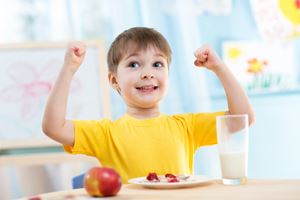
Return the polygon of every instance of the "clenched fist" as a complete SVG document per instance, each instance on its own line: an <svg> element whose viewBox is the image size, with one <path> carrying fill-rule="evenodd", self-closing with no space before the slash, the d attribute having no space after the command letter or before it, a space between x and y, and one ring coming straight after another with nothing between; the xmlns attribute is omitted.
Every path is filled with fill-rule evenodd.
<svg viewBox="0 0 300 200"><path fill-rule="evenodd" d="M75 73L78 69L81 64L82 64L86 51L86 46L84 43L80 42L71 42L73 43L69 43L69 44L66 51L64 61L64 67L68 68L69 69L73 72Z"/></svg>
<svg viewBox="0 0 300 200"><path fill-rule="evenodd" d="M204 67L215 72L222 68L225 65L216 53L210 46L206 45L204 45L204 46L196 50L194 54L196 58L196 59L194 62L195 65L199 67Z"/></svg>

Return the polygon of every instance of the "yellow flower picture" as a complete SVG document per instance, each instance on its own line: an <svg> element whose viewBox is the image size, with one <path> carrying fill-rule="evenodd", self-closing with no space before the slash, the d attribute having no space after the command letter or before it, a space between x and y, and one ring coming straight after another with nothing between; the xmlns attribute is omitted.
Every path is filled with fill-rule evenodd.
<svg viewBox="0 0 300 200"><path fill-rule="evenodd" d="M224 61L244 87L249 91L260 91L281 90L295 88L297 81L296 64L293 47L287 44L280 44L257 41L229 41L223 43L223 57Z"/></svg>

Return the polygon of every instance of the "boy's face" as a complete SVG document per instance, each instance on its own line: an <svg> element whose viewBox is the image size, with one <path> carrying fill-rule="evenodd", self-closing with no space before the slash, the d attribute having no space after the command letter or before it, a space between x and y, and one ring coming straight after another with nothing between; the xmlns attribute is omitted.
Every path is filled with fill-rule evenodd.
<svg viewBox="0 0 300 200"><path fill-rule="evenodd" d="M161 51L154 47L149 46L146 50L133 51L129 50L127 54L124 55L119 64L116 73L109 75L110 82L114 88L118 90L120 94L128 106L135 108L150 108L158 106L159 102L167 92L168 84L168 66L167 59Z"/></svg>

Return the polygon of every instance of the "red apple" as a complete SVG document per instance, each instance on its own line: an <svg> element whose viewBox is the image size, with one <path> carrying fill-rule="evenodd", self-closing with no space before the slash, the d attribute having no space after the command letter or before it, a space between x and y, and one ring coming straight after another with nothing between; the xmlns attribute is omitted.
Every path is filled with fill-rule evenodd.
<svg viewBox="0 0 300 200"><path fill-rule="evenodd" d="M98 197L101 196L112 196L116 195L119 191L122 185L120 176L119 175L114 169L103 167L93 167L85 174L84 179L84 187L88 193L89 195Z"/></svg>

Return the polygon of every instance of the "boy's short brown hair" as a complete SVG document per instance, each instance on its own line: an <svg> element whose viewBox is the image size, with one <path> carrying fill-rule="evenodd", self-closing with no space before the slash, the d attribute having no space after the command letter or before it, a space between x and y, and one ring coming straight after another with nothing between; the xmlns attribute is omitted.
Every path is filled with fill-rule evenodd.
<svg viewBox="0 0 300 200"><path fill-rule="evenodd" d="M171 49L167 41L162 34L155 30L151 28L141 27L135 27L124 31L113 41L108 52L107 59L108 66L109 72L117 72L117 67L120 61L129 49L130 44L136 46L134 50L144 50L151 46L159 49L166 57L169 65L171 61L171 53L172 55Z"/></svg>

